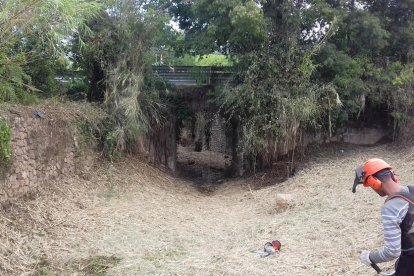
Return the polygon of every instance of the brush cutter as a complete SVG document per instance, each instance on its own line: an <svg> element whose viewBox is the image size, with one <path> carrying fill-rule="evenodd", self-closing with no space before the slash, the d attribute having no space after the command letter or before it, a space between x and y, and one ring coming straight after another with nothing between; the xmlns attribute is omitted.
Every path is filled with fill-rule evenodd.
<svg viewBox="0 0 414 276"><path fill-rule="evenodd" d="M388 273L384 272L379 268L377 264L373 263L372 262L371 266L377 273L378 274L382 276L394 276L395 274L395 272L392 272Z"/></svg>

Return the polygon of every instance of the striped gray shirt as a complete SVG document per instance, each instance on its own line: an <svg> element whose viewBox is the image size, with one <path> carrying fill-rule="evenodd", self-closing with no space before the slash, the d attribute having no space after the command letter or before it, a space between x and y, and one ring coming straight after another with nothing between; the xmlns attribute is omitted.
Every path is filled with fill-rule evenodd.
<svg viewBox="0 0 414 276"><path fill-rule="evenodd" d="M390 261L399 257L401 253L401 231L400 224L404 219L407 213L409 207L409 203L403 199L397 197L390 200L385 203L381 209L381 213L384 230L384 246L381 248L370 252L369 256L371 261L375 263L378 263ZM408 187L402 186L401 191L408 192Z"/></svg>

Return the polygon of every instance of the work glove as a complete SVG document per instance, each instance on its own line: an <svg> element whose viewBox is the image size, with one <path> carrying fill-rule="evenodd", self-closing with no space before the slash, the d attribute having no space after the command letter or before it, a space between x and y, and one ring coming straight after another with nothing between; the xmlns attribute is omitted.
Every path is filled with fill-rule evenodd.
<svg viewBox="0 0 414 276"><path fill-rule="evenodd" d="M371 252L367 250L363 250L360 255L360 261L364 264L368 266L371 266L372 262L369 257L370 253Z"/></svg>

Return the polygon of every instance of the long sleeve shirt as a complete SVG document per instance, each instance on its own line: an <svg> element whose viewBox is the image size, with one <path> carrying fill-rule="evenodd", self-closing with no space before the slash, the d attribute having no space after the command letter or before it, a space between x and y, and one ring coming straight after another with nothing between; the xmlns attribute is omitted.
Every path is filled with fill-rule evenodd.
<svg viewBox="0 0 414 276"><path fill-rule="evenodd" d="M382 221L384 229L384 246L381 248L370 252L369 256L371 261L375 263L378 263L390 261L399 257L401 253L401 231L400 224L404 219L408 211L409 203L405 200L401 198L396 197L386 202L381 209L381 213ZM402 191L408 192L408 187L402 187Z"/></svg>

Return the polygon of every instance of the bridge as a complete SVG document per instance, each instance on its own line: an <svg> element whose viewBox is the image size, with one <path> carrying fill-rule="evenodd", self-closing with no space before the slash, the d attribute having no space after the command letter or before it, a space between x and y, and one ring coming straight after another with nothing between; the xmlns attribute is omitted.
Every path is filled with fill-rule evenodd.
<svg viewBox="0 0 414 276"><path fill-rule="evenodd" d="M210 86L221 85L226 83L231 80L233 73L231 67L213 67L191 66L176 66L172 67L168 66L153 66L153 70L155 75L174 85L179 86Z"/></svg>

